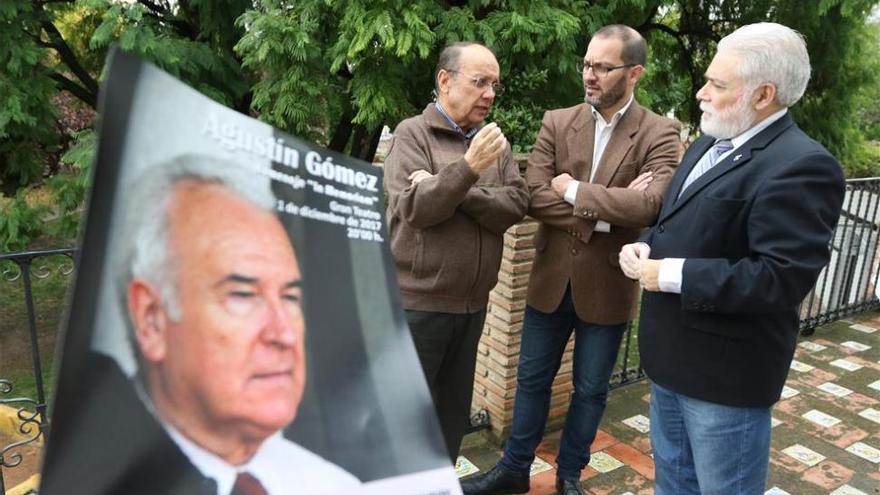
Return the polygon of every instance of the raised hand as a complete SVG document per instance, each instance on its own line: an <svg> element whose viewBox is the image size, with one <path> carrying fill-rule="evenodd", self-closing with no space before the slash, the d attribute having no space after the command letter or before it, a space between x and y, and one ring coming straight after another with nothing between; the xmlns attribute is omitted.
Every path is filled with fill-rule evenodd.
<svg viewBox="0 0 880 495"><path fill-rule="evenodd" d="M464 157L473 172L478 174L490 166L495 164L507 145L507 140L498 126L494 123L490 123L482 128L472 139L471 144Z"/></svg>

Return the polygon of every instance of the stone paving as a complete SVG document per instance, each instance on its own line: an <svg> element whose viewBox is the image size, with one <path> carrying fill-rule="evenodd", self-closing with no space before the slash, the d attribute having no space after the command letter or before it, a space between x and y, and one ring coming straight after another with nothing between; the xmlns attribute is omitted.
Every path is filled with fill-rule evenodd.
<svg viewBox="0 0 880 495"><path fill-rule="evenodd" d="M880 495L880 313L869 313L818 328L813 335L800 341L781 401L774 406L770 467L766 495ZM653 495L653 465L649 436L650 422L648 416L649 384L645 381L613 391L597 438L592 447L591 463L581 476L582 485L587 493L597 495ZM558 450L560 432L548 435L539 447L532 473L530 495L555 494L555 457ZM479 432L467 436L457 468L460 475L491 469L502 453L497 445L491 444Z"/></svg>

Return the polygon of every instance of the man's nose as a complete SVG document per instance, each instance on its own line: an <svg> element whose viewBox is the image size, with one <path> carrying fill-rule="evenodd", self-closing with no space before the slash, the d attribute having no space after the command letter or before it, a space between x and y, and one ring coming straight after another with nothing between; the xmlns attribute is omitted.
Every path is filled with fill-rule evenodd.
<svg viewBox="0 0 880 495"><path fill-rule="evenodd" d="M268 312L264 328L262 333L264 340L268 343L279 346L288 347L296 345L298 341L298 336L296 330L297 322L301 322L302 317L300 312L291 313L289 305L291 304L278 298L271 301L268 308Z"/></svg>
<svg viewBox="0 0 880 495"><path fill-rule="evenodd" d="M594 72L591 68L585 68L583 71L583 77L584 81L587 81L593 83L597 81L598 79Z"/></svg>
<svg viewBox="0 0 880 495"><path fill-rule="evenodd" d="M706 83L697 91L696 95L696 99L700 101L706 100L706 87L708 83Z"/></svg>

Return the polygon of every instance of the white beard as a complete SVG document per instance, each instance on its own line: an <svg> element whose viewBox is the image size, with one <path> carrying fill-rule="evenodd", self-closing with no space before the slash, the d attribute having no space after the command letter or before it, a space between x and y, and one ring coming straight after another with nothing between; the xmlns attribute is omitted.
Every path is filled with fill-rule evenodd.
<svg viewBox="0 0 880 495"><path fill-rule="evenodd" d="M700 110L704 112L701 117L700 126L702 132L718 139L730 139L743 133L751 127L756 116L756 111L750 107L749 103L751 91L745 90L735 104L717 112L709 103L700 102Z"/></svg>

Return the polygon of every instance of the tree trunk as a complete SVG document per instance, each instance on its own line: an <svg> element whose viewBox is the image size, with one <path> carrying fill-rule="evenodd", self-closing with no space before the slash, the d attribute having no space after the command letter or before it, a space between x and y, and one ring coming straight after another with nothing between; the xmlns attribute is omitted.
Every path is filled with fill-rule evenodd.
<svg viewBox="0 0 880 495"><path fill-rule="evenodd" d="M352 144L350 155L365 161L370 162L374 159L376 150L381 136L382 126L380 125L369 131L362 125L357 125Z"/></svg>

